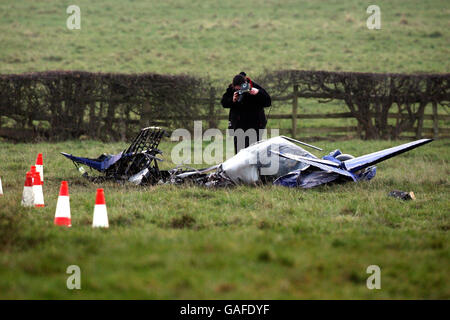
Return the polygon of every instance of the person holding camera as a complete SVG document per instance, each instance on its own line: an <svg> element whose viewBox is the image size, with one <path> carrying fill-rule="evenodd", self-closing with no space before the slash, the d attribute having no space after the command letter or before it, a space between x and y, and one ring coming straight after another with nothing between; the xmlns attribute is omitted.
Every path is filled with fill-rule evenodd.
<svg viewBox="0 0 450 320"><path fill-rule="evenodd" d="M222 107L230 109L229 116L229 124L228 129L233 129L234 133L234 140L235 154L239 151L238 146L248 147L250 144L260 140L260 129L265 129L267 123L264 108L271 106L271 98L264 88L255 83L242 71L240 74L236 75L224 94L221 100ZM237 130L242 128L242 131ZM256 136L254 133L256 130Z"/></svg>

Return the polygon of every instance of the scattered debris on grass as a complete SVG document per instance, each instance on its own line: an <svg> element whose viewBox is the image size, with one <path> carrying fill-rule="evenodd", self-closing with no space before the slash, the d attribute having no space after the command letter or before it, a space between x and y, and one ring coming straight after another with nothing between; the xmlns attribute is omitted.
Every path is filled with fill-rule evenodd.
<svg viewBox="0 0 450 320"><path fill-rule="evenodd" d="M389 192L388 196L404 200L416 200L416 198L413 191L407 192L398 190L394 190L390 192Z"/></svg>

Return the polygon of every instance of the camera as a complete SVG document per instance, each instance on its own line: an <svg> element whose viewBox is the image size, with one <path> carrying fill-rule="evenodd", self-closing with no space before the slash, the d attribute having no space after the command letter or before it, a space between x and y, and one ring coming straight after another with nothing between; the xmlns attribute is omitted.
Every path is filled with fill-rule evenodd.
<svg viewBox="0 0 450 320"><path fill-rule="evenodd" d="M241 89L239 90L238 91L238 97L237 102L241 102L244 93L250 92L251 88L249 83L247 82L246 82L241 85Z"/></svg>

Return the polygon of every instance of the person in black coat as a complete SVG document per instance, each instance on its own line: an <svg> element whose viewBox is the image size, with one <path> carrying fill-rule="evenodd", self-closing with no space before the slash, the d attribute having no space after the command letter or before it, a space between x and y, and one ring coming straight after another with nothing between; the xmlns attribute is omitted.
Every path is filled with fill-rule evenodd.
<svg viewBox="0 0 450 320"><path fill-rule="evenodd" d="M242 129L244 132L250 129L254 129L256 132L256 141L260 140L259 129L265 129L267 122L264 110L264 108L271 106L271 98L264 88L260 86L247 77L245 73L242 72L233 78L233 82L229 86L223 96L221 101L222 107L230 109L229 118L229 124L228 128L233 130ZM238 93L244 83L248 83L251 89L248 93L243 93L241 98ZM235 154L239 151L238 149L238 136L234 135ZM247 135L244 142L239 144L248 147L250 143L250 139Z"/></svg>

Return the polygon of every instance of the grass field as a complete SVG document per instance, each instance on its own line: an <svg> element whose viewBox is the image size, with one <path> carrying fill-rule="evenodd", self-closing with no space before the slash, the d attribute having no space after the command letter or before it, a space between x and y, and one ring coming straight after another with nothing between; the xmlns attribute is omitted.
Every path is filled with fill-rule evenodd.
<svg viewBox="0 0 450 320"><path fill-rule="evenodd" d="M11 73L60 69L111 72L138 72L184 73L202 76L208 75L215 81L226 84L239 71L244 70L252 77L264 71L293 68L311 70L386 72L448 72L450 51L450 2L443 0L422 1L418 0L376 1L381 10L381 30L368 30L366 9L371 3L359 0L333 1L262 1L248 0L244 2L185 0L155 1L81 0L75 1L12 1L0 0L0 7L0 73ZM81 8L81 30L68 30L66 8L75 3Z"/></svg>
<svg viewBox="0 0 450 320"><path fill-rule="evenodd" d="M437 141L380 164L376 179L366 183L327 186L307 191L270 186L212 190L196 187L157 186L145 188L104 184L110 224L108 231L91 228L96 186L83 180L71 163L57 153L65 150L79 155L94 156L106 151L115 152L124 148L126 144L108 144L72 141L63 143L17 144L0 143L0 174L5 195L0 198L0 298L220 298L370 298L450 298L448 266L450 262L449 239L449 141ZM46 207L41 209L27 209L20 206L25 172L39 151L44 153ZM69 180L73 228L69 229L53 226L53 220L60 181ZM326 151L339 147L344 152L358 155L394 145L392 141L377 141L318 142ZM81 290L67 290L65 269L70 265L78 265L81 269ZM366 285L366 267L377 264L381 269L381 290L367 290ZM415 191L418 200L407 202L387 197L387 193L394 189ZM161 148L170 154L173 144L165 141ZM169 160L165 167L173 167Z"/></svg>
<svg viewBox="0 0 450 320"><path fill-rule="evenodd" d="M0 299L151 298L245 298L249 299L358 298L450 298L449 269L450 261L449 238L449 140L440 140L380 164L376 179L369 182L323 187L307 191L268 186L212 190L195 187L158 186L145 188L104 184L110 222L109 230L91 229L96 186L82 179L69 161L58 155L60 151L95 157L104 152L112 153L124 150L126 143L107 144L94 141L27 144L11 144L0 140L0 174L5 195L0 197ZM50 70L76 70L132 73L150 72L209 76L214 85L227 85L235 74L243 70L253 79L266 70L291 69L374 72L450 72L450 2L445 0L347 1L264 1L248 0L244 2L184 0L150 1L99 0L51 1L0 0L0 74ZM20 206L25 173L39 152L45 153L45 209L27 209ZM352 140L341 142L316 142L328 152L339 147L343 152L359 155L395 145L401 142ZM53 222L60 181L69 180L73 227L69 229L54 227ZM301 99L299 109L303 113L346 112L345 105L337 103L320 104L313 100ZM81 268L82 290L66 289L66 267L77 264ZM371 3L381 7L381 30L368 30L366 9ZM74 3L81 8L81 30L68 30L66 8ZM382 290L367 290L368 265L380 265ZM303 126L354 125L355 119L299 121L299 136ZM405 202L387 197L387 193L394 189L416 192L417 201ZM165 168L173 167L169 157L173 144L167 141L161 144L166 156ZM288 128L291 121L271 119L269 128ZM274 103L273 113L289 113L289 105ZM448 109L440 108L439 113L448 114Z"/></svg>

